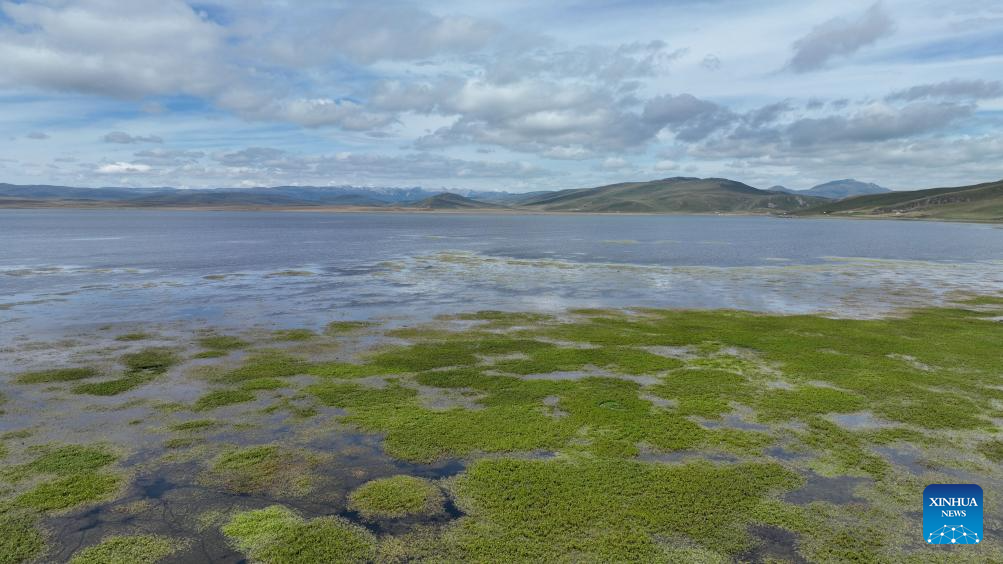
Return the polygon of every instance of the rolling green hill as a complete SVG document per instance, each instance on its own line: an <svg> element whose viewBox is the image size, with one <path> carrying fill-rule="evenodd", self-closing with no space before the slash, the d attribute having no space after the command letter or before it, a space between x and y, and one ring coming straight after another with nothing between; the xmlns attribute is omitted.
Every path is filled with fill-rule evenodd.
<svg viewBox="0 0 1003 564"><path fill-rule="evenodd" d="M518 202L521 207L551 211L662 213L780 213L803 209L823 203L826 199L756 189L740 182L717 178L697 178L677 177L654 181L625 183L586 189L567 190L535 196Z"/></svg>
<svg viewBox="0 0 1003 564"><path fill-rule="evenodd" d="M1003 220L1003 180L969 186L894 192L854 197L839 201L822 204L799 212L806 215L822 215L943 219L964 220L999 221Z"/></svg>
<svg viewBox="0 0 1003 564"><path fill-rule="evenodd" d="M476 200L452 193L441 193L414 203L409 206L419 209L501 209L505 206L480 201Z"/></svg>

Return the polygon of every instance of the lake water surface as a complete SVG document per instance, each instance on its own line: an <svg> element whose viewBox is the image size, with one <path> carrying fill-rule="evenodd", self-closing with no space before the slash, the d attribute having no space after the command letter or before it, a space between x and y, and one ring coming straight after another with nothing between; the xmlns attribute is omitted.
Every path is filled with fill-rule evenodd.
<svg viewBox="0 0 1003 564"><path fill-rule="evenodd" d="M140 324L193 323L220 326L318 326L333 319L425 319L439 313L481 309L538 310L555 311L571 307L633 306L748 309L777 312L821 312L841 316L877 316L898 307L939 303L957 293L1003 291L1003 229L989 225L952 223L751 217L675 216L233 212L114 210L1 210L0 215L0 342L19 337L54 337L108 323Z"/></svg>

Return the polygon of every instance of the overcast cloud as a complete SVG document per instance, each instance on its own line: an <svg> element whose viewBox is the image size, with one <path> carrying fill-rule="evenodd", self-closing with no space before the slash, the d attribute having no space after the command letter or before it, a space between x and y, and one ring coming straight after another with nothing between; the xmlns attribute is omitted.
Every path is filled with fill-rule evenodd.
<svg viewBox="0 0 1003 564"><path fill-rule="evenodd" d="M225 0L191 3L180 0L39 0L0 3L0 137L5 158L0 182L192 186L357 183L522 191L590 186L610 182L677 175L726 176L761 186L805 187L836 178L853 177L902 189L1000 179L1000 159L986 156L999 146L1003 87L998 78L1003 49L997 40L1003 9L977 2L891 0L751 3L714 0L696 9L684 2L479 3L454 0L436 3L274 2Z"/></svg>

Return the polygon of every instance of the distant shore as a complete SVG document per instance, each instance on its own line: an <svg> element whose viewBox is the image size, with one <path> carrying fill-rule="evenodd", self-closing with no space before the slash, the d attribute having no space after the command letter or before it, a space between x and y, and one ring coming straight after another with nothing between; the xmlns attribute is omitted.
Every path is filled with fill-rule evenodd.
<svg viewBox="0 0 1003 564"><path fill-rule="evenodd" d="M427 208L400 206L356 206L340 205L294 206L231 205L217 206L143 206L123 205L112 202L57 202L35 201L0 201L0 210L11 209L66 209L99 210L162 211L214 211L320 213L381 213L444 214L551 215L561 216L570 215L655 216L705 216L770 217L785 219L842 219L865 220L925 221L990 224L1002 224L1003 220L968 218L923 217L902 215L799 214L776 214L756 212L631 212L562 211L497 207L449 209L445 208Z"/></svg>

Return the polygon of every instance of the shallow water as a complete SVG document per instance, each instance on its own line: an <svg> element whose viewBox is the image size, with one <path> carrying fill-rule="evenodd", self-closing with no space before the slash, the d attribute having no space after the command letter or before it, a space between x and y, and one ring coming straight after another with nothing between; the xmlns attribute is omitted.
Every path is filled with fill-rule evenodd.
<svg viewBox="0 0 1003 564"><path fill-rule="evenodd" d="M562 310L571 307L637 306L745 309L794 313L823 312L843 316L877 316L897 307L940 303L956 292L993 292L1003 290L1003 231L986 225L921 222L777 219L768 217L424 214L61 210L0 210L0 346L16 337L55 338L90 331L99 323L137 324L175 322L230 326L317 326L333 319L393 318L426 319L439 313L473 309Z"/></svg>

